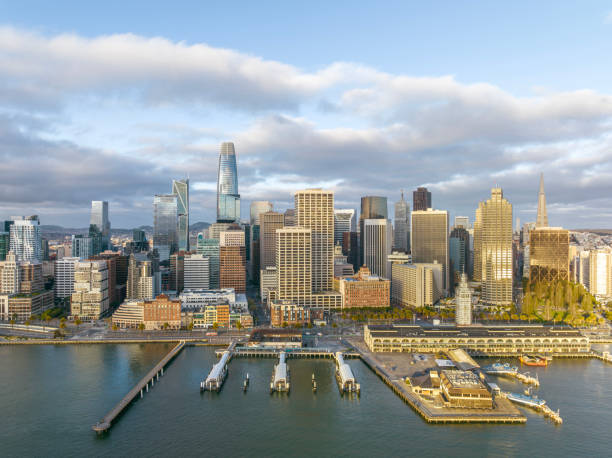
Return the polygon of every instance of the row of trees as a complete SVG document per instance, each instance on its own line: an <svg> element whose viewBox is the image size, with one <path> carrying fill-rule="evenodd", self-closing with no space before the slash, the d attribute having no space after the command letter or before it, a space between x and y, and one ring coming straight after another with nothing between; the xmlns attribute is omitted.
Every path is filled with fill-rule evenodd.
<svg viewBox="0 0 612 458"><path fill-rule="evenodd" d="M526 283L524 293L522 308L522 313L528 315L541 315L545 321L552 321L558 312L564 312L563 317L563 321L569 316L568 322L578 318L586 314L587 316L593 312L594 307L597 303L594 297L585 289L583 285L566 281L558 281L547 283L540 282L534 283Z"/></svg>

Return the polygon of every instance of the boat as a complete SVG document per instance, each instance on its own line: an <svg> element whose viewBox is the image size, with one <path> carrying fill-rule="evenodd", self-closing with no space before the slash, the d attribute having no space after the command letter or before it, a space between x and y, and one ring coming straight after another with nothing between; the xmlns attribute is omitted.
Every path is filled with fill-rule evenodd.
<svg viewBox="0 0 612 458"><path fill-rule="evenodd" d="M547 358L540 356L520 355L519 359L521 363L530 366L539 366L543 367L548 365L548 361Z"/></svg>
<svg viewBox="0 0 612 458"><path fill-rule="evenodd" d="M483 371L488 374L502 374L515 373L519 370L517 366L512 366L508 363L495 363L490 365L489 365L482 368Z"/></svg>
<svg viewBox="0 0 612 458"><path fill-rule="evenodd" d="M541 408L545 405L546 401L542 399L540 399L535 396L530 396L518 393L507 393L506 398L518 404L524 405L530 407Z"/></svg>

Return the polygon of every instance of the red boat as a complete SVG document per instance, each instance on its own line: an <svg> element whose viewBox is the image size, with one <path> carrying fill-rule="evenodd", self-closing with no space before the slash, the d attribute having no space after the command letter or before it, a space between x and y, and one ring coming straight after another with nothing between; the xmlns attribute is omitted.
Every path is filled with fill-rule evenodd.
<svg viewBox="0 0 612 458"><path fill-rule="evenodd" d="M546 358L538 356L521 355L519 358L520 362L528 366L547 366L548 362Z"/></svg>

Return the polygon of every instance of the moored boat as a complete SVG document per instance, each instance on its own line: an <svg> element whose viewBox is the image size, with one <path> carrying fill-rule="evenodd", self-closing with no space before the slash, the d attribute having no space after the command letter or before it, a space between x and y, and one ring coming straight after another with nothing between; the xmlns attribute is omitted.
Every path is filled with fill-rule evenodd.
<svg viewBox="0 0 612 458"><path fill-rule="evenodd" d="M521 355L519 359L521 363L530 366L547 366L548 362L547 358L539 356Z"/></svg>

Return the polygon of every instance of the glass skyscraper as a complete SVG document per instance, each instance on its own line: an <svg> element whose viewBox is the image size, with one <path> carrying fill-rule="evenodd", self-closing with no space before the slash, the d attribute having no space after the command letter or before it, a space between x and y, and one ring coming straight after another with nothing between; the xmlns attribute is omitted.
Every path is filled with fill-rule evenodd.
<svg viewBox="0 0 612 458"><path fill-rule="evenodd" d="M236 158L234 144L229 142L222 143L219 157L218 170L217 203L217 222L236 222L240 220L240 196L238 192L238 183Z"/></svg>
<svg viewBox="0 0 612 458"><path fill-rule="evenodd" d="M153 248L158 250L160 261L165 261L169 260L170 255L177 251L178 243L178 199L175 194L168 195L154 195L154 213Z"/></svg>
<svg viewBox="0 0 612 458"><path fill-rule="evenodd" d="M410 225L410 216L409 205L405 200L403 191L402 191L400 200L395 203L394 208L394 220L395 224L394 231L394 248L405 253L409 253L409 245L410 235L409 231Z"/></svg>
<svg viewBox="0 0 612 458"><path fill-rule="evenodd" d="M178 250L189 251L189 179L184 179L182 180L173 180L172 187L172 193L177 196L178 228Z"/></svg>
<svg viewBox="0 0 612 458"><path fill-rule="evenodd" d="M197 239L197 254L201 254L209 258L209 289L215 289L219 288L219 267L220 245L218 239L205 239L203 234L199 232Z"/></svg>
<svg viewBox="0 0 612 458"><path fill-rule="evenodd" d="M111 227L109 219L108 206L108 201L92 201L91 204L90 229L90 236L101 238L101 240L95 243L96 247L94 255L95 254L106 249L110 248L110 229Z"/></svg>
<svg viewBox="0 0 612 458"><path fill-rule="evenodd" d="M27 217L15 216L11 217L12 223L10 227L10 233L9 237L10 243L10 249L15 255L18 262L33 262L41 260L41 244L40 225L37 214Z"/></svg>

